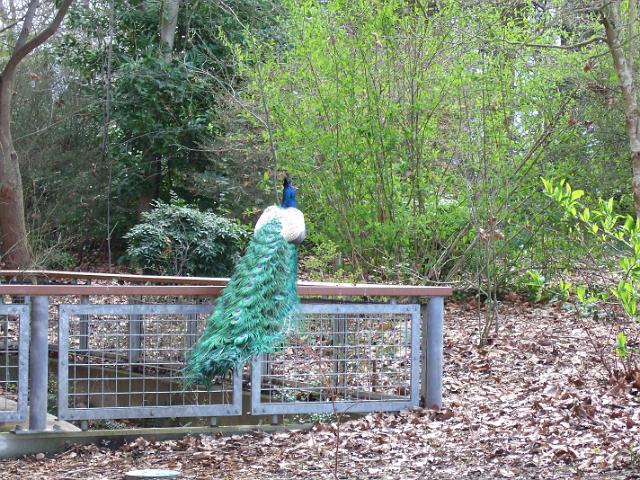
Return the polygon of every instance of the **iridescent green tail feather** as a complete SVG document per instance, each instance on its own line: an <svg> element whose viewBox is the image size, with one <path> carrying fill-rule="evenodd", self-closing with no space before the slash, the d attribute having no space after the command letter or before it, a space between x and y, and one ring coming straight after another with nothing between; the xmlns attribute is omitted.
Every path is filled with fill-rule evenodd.
<svg viewBox="0 0 640 480"><path fill-rule="evenodd" d="M244 256L240 259L227 286L218 300L202 335L189 356L185 365L184 374L187 384L210 384L215 377L223 376L230 370L243 364L257 354L270 352L275 343L281 340L287 328L295 324L299 301L296 289L297 265L297 247L287 242L281 235L281 225L279 219L273 219L259 229L251 241Z"/></svg>

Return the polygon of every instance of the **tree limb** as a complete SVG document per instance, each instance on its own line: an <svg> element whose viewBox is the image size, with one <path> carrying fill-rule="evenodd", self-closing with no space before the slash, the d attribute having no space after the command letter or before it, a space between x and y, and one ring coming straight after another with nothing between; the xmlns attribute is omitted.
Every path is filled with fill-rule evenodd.
<svg viewBox="0 0 640 480"><path fill-rule="evenodd" d="M74 0L65 0L54 18L48 26L31 39L27 41L23 34L25 30L24 26L13 53L5 66L2 73L3 74L16 68L20 61L36 48L44 43L56 32L67 13L73 1ZM33 4L37 6L37 0L33 0L29 5L30 10ZM25 19L25 26L27 26L29 10ZM24 38L22 44L21 43L21 38ZM25 34L28 35L28 29ZM35 14L35 6L33 12Z"/></svg>
<svg viewBox="0 0 640 480"><path fill-rule="evenodd" d="M28 5L23 24L19 35L13 50L14 55L26 42L29 36L31 29L33 25L33 19L35 15L37 9L39 5L39 0L31 0Z"/></svg>
<svg viewBox="0 0 640 480"><path fill-rule="evenodd" d="M567 50L575 50L584 47L593 43L602 43L606 42L606 38L600 36L596 36L581 42L575 44L569 45L563 45L541 44L521 42L512 42L506 41L507 44L527 47L538 48L554 49Z"/></svg>
<svg viewBox="0 0 640 480"><path fill-rule="evenodd" d="M26 16L27 15L23 16L23 17L0 29L0 34L4 33L6 31L11 29L16 26L19 22L24 20Z"/></svg>

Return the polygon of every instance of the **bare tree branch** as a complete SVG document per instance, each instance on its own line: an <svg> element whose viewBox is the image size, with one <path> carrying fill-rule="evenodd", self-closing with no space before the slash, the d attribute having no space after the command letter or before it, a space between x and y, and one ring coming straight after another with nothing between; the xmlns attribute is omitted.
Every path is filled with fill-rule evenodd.
<svg viewBox="0 0 640 480"><path fill-rule="evenodd" d="M506 41L505 43L512 45L516 45L525 47L540 48L550 49L571 50L576 50L584 47L591 44L596 43L606 43L606 38L599 36L597 36L575 44L569 45L563 45L541 44L522 42L512 42Z"/></svg>
<svg viewBox="0 0 640 480"><path fill-rule="evenodd" d="M0 30L0 34L4 33L6 31L11 29L16 26L19 22L24 20L26 16L26 15L21 18L4 27Z"/></svg>
<svg viewBox="0 0 640 480"><path fill-rule="evenodd" d="M38 0L33 0L29 5L29 9L25 18L24 26L12 55L3 70L3 74L16 68L20 61L32 51L45 42L56 32L67 13L73 1L74 0L65 0L58 11L56 15L49 25L30 40L25 40L29 32L24 29L28 24L30 10L34 4L37 7ZM32 12L35 13L35 6ZM22 36L26 31L26 36Z"/></svg>
<svg viewBox="0 0 640 480"><path fill-rule="evenodd" d="M39 5L39 0L31 0L28 5L21 31L19 35L13 50L13 55L26 43L31 31L33 24L33 20L37 9Z"/></svg>

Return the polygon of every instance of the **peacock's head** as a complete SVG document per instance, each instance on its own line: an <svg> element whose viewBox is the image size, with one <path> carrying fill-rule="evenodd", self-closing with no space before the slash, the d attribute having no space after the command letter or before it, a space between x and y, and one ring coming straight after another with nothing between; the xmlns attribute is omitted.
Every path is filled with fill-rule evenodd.
<svg viewBox="0 0 640 480"><path fill-rule="evenodd" d="M285 188L292 184L291 182L291 178L288 172L284 172L283 183L283 187Z"/></svg>

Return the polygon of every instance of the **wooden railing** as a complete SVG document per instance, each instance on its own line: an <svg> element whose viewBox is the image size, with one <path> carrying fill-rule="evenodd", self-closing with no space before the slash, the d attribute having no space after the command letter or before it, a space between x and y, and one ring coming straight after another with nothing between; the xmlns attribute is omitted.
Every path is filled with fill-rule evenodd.
<svg viewBox="0 0 640 480"><path fill-rule="evenodd" d="M0 283L0 294L13 295L153 295L189 296L218 296L227 284L229 278L200 277L156 276L143 275L29 270L0 270L0 275L6 283ZM305 297L422 297L426 298L451 296L453 288L446 286L423 286L372 284L358 284L298 281L298 295ZM77 284L78 281L90 282L96 280L129 283L134 285L103 284ZM12 279L19 279L19 283L8 283ZM57 283L61 281L70 281L75 283ZM159 285L149 285L151 282Z"/></svg>

